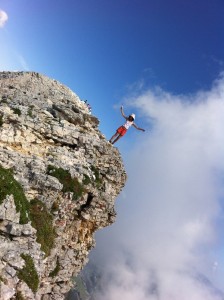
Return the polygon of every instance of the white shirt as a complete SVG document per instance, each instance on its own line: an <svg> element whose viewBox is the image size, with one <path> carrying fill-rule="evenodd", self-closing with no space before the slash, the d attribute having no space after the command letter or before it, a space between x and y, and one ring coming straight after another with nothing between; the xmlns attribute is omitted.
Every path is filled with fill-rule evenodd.
<svg viewBox="0 0 224 300"><path fill-rule="evenodd" d="M127 129L128 129L132 126L134 122L132 121L127 120L125 124L123 126Z"/></svg>

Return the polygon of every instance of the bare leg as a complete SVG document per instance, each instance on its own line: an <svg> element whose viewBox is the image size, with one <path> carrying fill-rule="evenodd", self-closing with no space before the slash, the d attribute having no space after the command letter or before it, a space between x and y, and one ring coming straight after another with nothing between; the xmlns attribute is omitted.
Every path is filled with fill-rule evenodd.
<svg viewBox="0 0 224 300"><path fill-rule="evenodd" d="M117 137L118 133L116 132L111 138L109 141L111 144L112 142L112 140Z"/></svg>
<svg viewBox="0 0 224 300"><path fill-rule="evenodd" d="M113 144L119 140L122 136L123 135L119 135L112 143Z"/></svg>

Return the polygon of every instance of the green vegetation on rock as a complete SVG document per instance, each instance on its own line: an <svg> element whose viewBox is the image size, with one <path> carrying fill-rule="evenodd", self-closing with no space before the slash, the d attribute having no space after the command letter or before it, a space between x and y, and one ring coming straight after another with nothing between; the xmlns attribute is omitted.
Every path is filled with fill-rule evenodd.
<svg viewBox="0 0 224 300"><path fill-rule="evenodd" d="M0 275L0 281L6 284L7 284L7 280L5 279Z"/></svg>
<svg viewBox="0 0 224 300"><path fill-rule="evenodd" d="M60 267L58 259L57 260L55 269L51 272L50 272L49 276L51 277L55 277L58 273L60 271Z"/></svg>
<svg viewBox="0 0 224 300"><path fill-rule="evenodd" d="M99 169L92 165L91 168L92 172L93 171L95 178L95 182L97 186L101 185L102 183L102 179L100 177Z"/></svg>
<svg viewBox="0 0 224 300"><path fill-rule="evenodd" d="M53 213L58 211L59 209L59 202L58 201L54 201L51 208L51 212Z"/></svg>
<svg viewBox="0 0 224 300"><path fill-rule="evenodd" d="M15 115L16 114L20 116L21 114L21 110L18 108L12 108L12 109Z"/></svg>
<svg viewBox="0 0 224 300"><path fill-rule="evenodd" d="M0 126L1 128L4 122L3 121L3 117L4 116L0 115Z"/></svg>
<svg viewBox="0 0 224 300"><path fill-rule="evenodd" d="M100 177L100 173L98 168L96 168L93 164L91 167L91 172L92 170L94 177L94 181L92 176L92 178L90 178L87 174L83 174L84 177L83 182L84 185L88 185L88 184L92 183L96 185L98 188L102 183L102 179Z"/></svg>
<svg viewBox="0 0 224 300"><path fill-rule="evenodd" d="M82 175L84 176L83 183L85 185L87 185L91 183L91 180L89 176L85 174Z"/></svg>
<svg viewBox="0 0 224 300"><path fill-rule="evenodd" d="M49 256L51 250L54 244L54 240L56 235L55 232L53 225L53 217L48 211L45 204L41 201L37 199L33 199L30 203L30 217L32 225L37 231L37 242L41 244L41 250L45 252L46 256Z"/></svg>
<svg viewBox="0 0 224 300"><path fill-rule="evenodd" d="M8 195L13 195L17 212L20 212L20 224L24 224L28 223L29 219L29 203L27 199L26 198L21 185L14 179L13 175L13 171L10 169L6 169L1 166L0 167L0 205L6 197Z"/></svg>
<svg viewBox="0 0 224 300"><path fill-rule="evenodd" d="M59 181L63 186L62 192L72 192L73 194L73 200L77 200L80 196L81 197L85 190L82 184L80 184L77 178L72 178L71 175L68 171L61 168L57 168L55 167L50 165L47 169L47 174L57 178Z"/></svg>
<svg viewBox="0 0 224 300"><path fill-rule="evenodd" d="M33 110L34 106L32 104L29 108L27 113L29 117L30 116L32 119L33 115Z"/></svg>
<svg viewBox="0 0 224 300"><path fill-rule="evenodd" d="M23 296L21 292L19 291L17 292L15 298L16 296L15 300L26 300Z"/></svg>
<svg viewBox="0 0 224 300"><path fill-rule="evenodd" d="M18 278L26 283L34 293L37 291L39 284L39 278L34 264L33 260L31 256L26 254L21 254L21 257L24 259L25 263L24 267L20 270L17 272Z"/></svg>

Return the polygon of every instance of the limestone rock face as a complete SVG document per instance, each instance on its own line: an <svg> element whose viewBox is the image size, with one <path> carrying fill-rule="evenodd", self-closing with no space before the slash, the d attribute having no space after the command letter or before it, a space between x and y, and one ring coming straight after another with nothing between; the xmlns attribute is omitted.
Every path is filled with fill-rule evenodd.
<svg viewBox="0 0 224 300"><path fill-rule="evenodd" d="M58 82L37 73L29 72L0 72L0 79L0 299L64 299L64 295L71 287L71 277L78 274L88 260L88 253L94 245L94 232L99 229L112 224L115 220L114 202L126 182L126 175L119 151L108 142L98 128L99 120L89 113L85 103L80 100L78 96L68 88Z"/></svg>

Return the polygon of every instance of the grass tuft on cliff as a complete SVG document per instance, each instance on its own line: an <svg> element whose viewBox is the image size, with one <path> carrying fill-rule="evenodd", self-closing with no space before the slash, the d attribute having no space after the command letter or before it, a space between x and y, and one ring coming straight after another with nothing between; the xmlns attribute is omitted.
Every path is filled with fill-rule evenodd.
<svg viewBox="0 0 224 300"><path fill-rule="evenodd" d="M34 293L38 291L37 290L39 285L39 278L33 261L32 257L29 255L22 253L21 256L24 259L25 263L23 269L19 270L17 273L18 278L26 283Z"/></svg>
<svg viewBox="0 0 224 300"><path fill-rule="evenodd" d="M57 168L53 166L49 165L47 169L47 174L57 178L59 181L63 186L62 192L72 192L73 194L73 200L77 200L78 198L82 196L83 192L85 192L85 189L82 184L80 184L77 178L72 178L70 173L68 171L61 168Z"/></svg>
<svg viewBox="0 0 224 300"><path fill-rule="evenodd" d="M16 114L20 116L21 114L21 110L18 108L12 108L12 109L15 115Z"/></svg>
<svg viewBox="0 0 224 300"><path fill-rule="evenodd" d="M49 273L50 278L51 277L53 277L57 276L57 275L60 270L60 265L58 259L57 260L56 265L54 270Z"/></svg>
<svg viewBox="0 0 224 300"><path fill-rule="evenodd" d="M0 115L0 126L1 128L4 122L3 121L3 117L4 116Z"/></svg>
<svg viewBox="0 0 224 300"><path fill-rule="evenodd" d="M21 292L22 291L17 291L16 295L15 298L16 296L15 300L26 300L23 296Z"/></svg>
<svg viewBox="0 0 224 300"><path fill-rule="evenodd" d="M92 180L87 174L83 174L83 184L86 185L90 184L90 183L94 184L95 182L95 184L98 188L102 185L102 181L103 183L101 176L100 178L100 173L98 168L93 165L91 165L91 168L90 168L93 173L94 177L94 180L92 176Z"/></svg>
<svg viewBox="0 0 224 300"><path fill-rule="evenodd" d="M92 172L93 171L95 178L95 182L98 187L102 184L102 179L100 177L100 173L98 168L96 168L93 164L91 167Z"/></svg>
<svg viewBox="0 0 224 300"><path fill-rule="evenodd" d="M37 242L41 244L41 250L45 252L46 256L49 256L52 248L54 244L54 240L56 235L53 225L53 219L52 215L48 211L45 204L41 201L37 199L33 199L30 203L30 217L32 226L37 230Z"/></svg>
<svg viewBox="0 0 224 300"><path fill-rule="evenodd" d="M20 224L24 224L28 223L29 219L29 203L23 191L23 189L21 185L14 179L13 175L13 171L11 169L7 169L3 168L0 164L0 205L6 197L8 195L12 195L14 196L14 200L17 212L20 212Z"/></svg>

